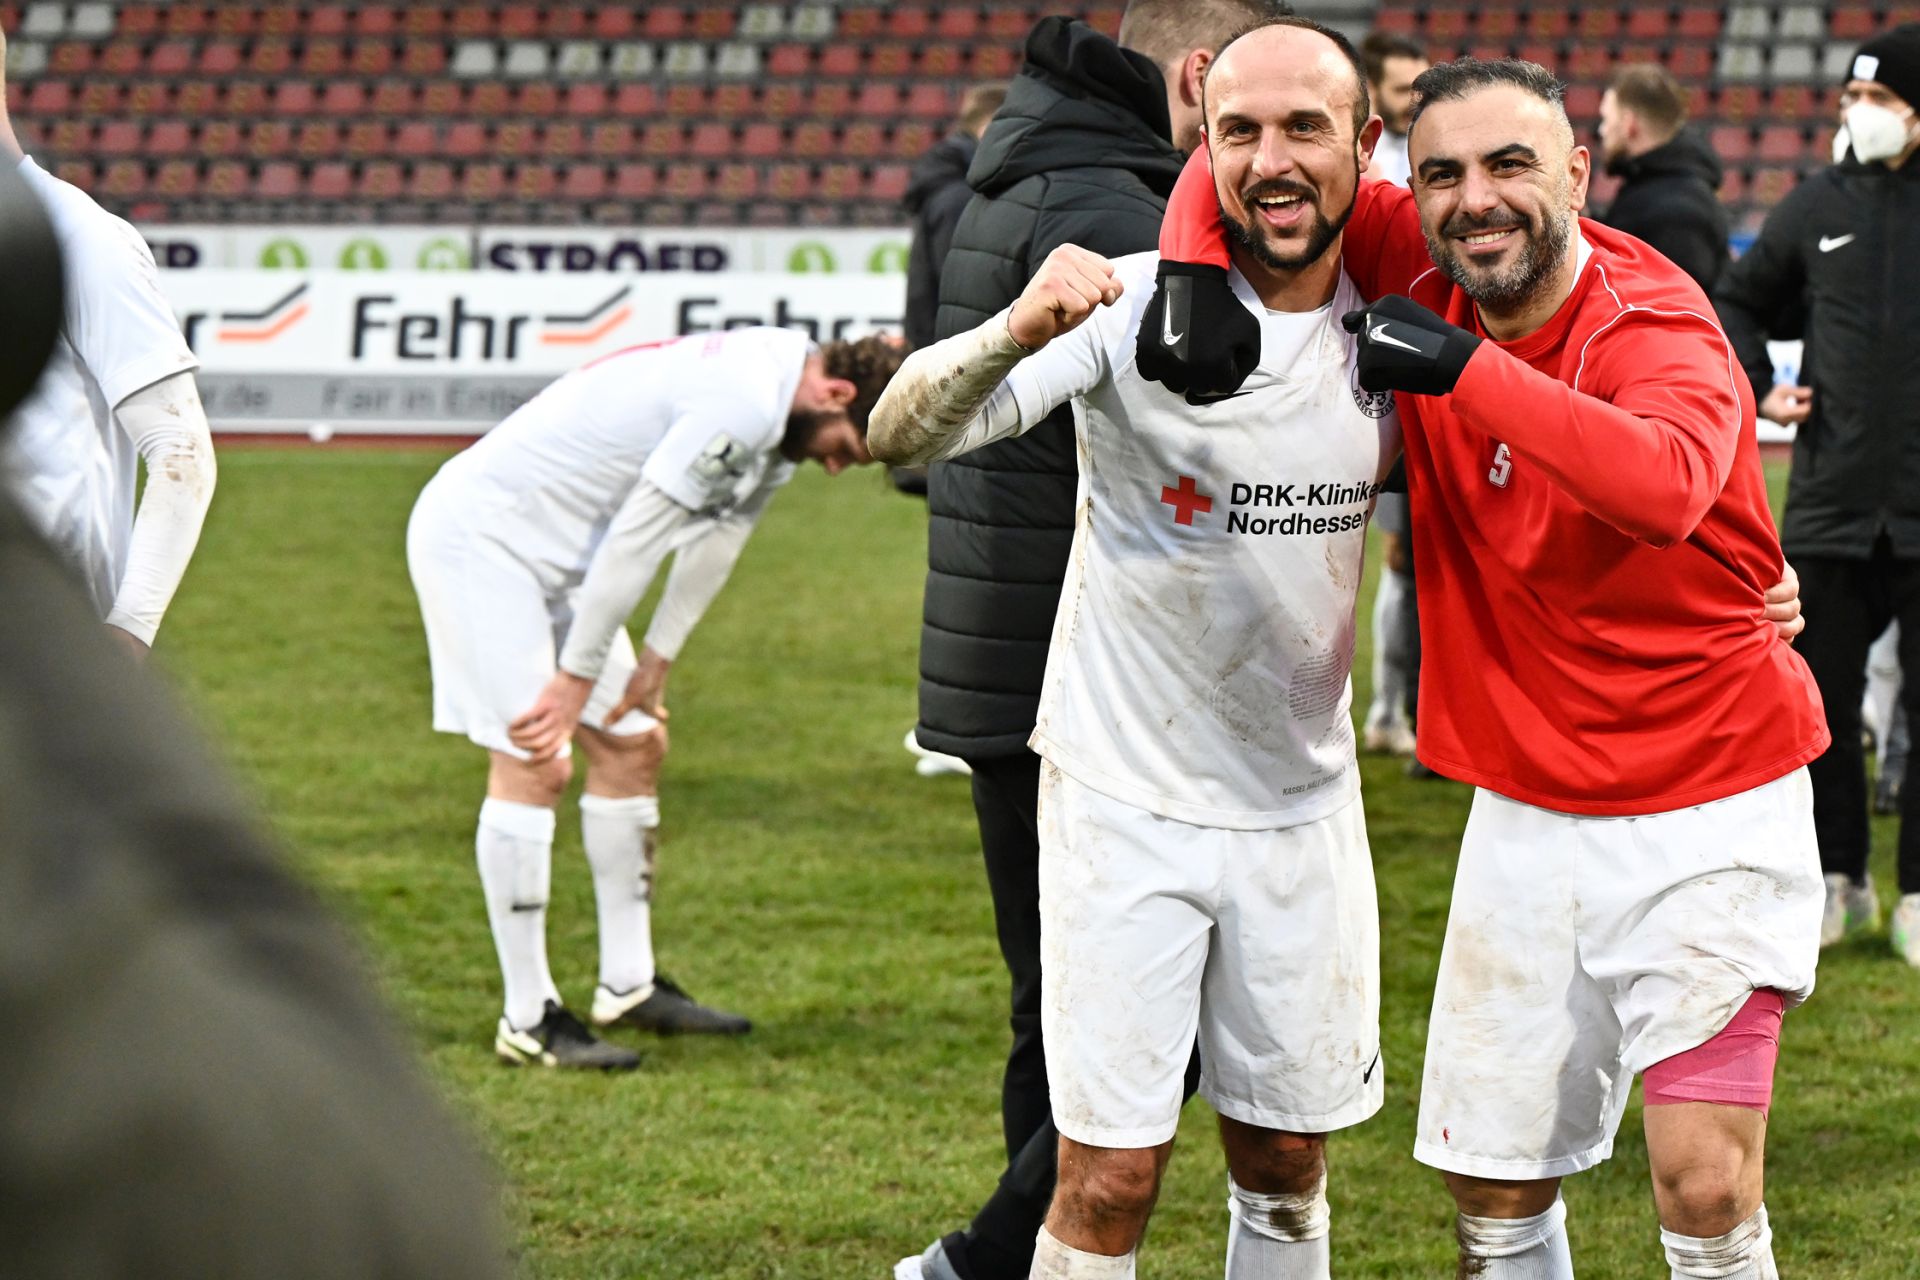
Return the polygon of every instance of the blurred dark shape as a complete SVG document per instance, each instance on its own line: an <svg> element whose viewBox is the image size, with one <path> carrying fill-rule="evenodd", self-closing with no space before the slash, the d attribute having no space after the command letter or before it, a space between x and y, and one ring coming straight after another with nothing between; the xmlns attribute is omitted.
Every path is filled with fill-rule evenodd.
<svg viewBox="0 0 1920 1280"><path fill-rule="evenodd" d="M0 159L0 334L6 337L0 345L0 419L14 410L29 395L55 345L64 309L64 290L60 254L50 221L10 160Z"/></svg>

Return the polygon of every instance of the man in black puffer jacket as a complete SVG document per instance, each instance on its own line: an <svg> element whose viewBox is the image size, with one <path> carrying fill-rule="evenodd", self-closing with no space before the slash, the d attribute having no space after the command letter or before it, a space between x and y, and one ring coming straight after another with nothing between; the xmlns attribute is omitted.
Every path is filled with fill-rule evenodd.
<svg viewBox="0 0 1920 1280"><path fill-rule="evenodd" d="M1710 296L1728 261L1729 216L1716 195L1724 170L1705 138L1687 127L1686 93L1665 69L1650 64L1625 67L1616 73L1602 100L1599 132L1604 168L1623 182L1602 221L1649 244L1692 277Z"/></svg>
<svg viewBox="0 0 1920 1280"><path fill-rule="evenodd" d="M1054 419L1024 435L931 467L929 553L921 659L919 744L968 761L1000 944L1012 979L1012 1045L1003 1086L1003 1122L1010 1167L968 1231L953 1233L895 1269L901 1280L1021 1280L1028 1275L1036 1236L1052 1193L1057 1134L1052 1125L1040 1025L1037 799L1040 759L1029 750L1053 623L1072 540L1078 476L1071 413L1064 405ZM1155 249L1165 200L1187 152L1199 142L1202 78L1216 48L1243 26L1285 8L1269 0L1131 0L1117 42L1079 22L1046 17L1028 35L1025 62L984 136L967 178L976 194L962 214L942 274L936 338L968 330L1012 303L1054 247L1070 242L1110 258Z"/></svg>

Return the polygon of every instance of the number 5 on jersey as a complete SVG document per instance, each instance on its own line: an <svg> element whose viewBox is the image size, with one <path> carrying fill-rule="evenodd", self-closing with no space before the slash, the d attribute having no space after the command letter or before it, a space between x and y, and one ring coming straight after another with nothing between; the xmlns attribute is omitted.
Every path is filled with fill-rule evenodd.
<svg viewBox="0 0 1920 1280"><path fill-rule="evenodd" d="M1488 480L1497 487L1507 487L1512 469L1512 460L1509 447L1502 442L1497 448L1492 465L1488 473Z"/></svg>

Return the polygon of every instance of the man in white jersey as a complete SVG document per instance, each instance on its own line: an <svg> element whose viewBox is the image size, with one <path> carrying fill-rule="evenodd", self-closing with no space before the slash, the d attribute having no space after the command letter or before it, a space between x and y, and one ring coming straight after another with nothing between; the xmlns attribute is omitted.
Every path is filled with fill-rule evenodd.
<svg viewBox="0 0 1920 1280"><path fill-rule="evenodd" d="M146 653L192 556L215 487L216 467L211 435L192 374L198 365L157 282L155 260L140 234L75 187L52 176L26 156L0 103L0 163L12 165L45 207L63 250L67 286L66 311L60 339L37 387L0 434L0 477L36 527L80 576L112 633L138 654ZM145 459L148 483L136 506L138 464ZM5 62L5 36L0 34L0 68Z"/></svg>
<svg viewBox="0 0 1920 1280"><path fill-rule="evenodd" d="M816 459L831 474L871 459L864 442L867 415L902 355L881 336L815 346L803 332L773 328L743 328L634 347L589 363L553 384L439 471L416 503L408 532L408 558L426 626L433 680L435 729L464 735L490 752L490 773L476 838L478 864L506 989L495 1050L508 1063L625 1069L639 1056L596 1039L561 1001L547 965L544 922L557 803L571 778L570 743L577 740L588 758L581 823L599 911L600 965L591 1018L664 1032L744 1033L748 1020L701 1006L655 970L650 925L659 767L666 748L663 701L666 672L699 618L723 585L765 505L803 459ZM670 553L675 561L639 655L623 626Z"/></svg>
<svg viewBox="0 0 1920 1280"><path fill-rule="evenodd" d="M1074 402L1082 473L1076 535L1032 745L1044 757L1040 799L1044 1035L1060 1151L1058 1188L1036 1248L1033 1277L1090 1280L1128 1277L1178 1120L1182 1072L1198 1029L1204 1093L1219 1113L1230 1174L1229 1280L1292 1280L1329 1274L1324 1134L1368 1118L1380 1105L1377 914L1349 712L1356 601L1371 499L1400 446L1391 398L1360 392L1340 316L1358 295L1339 268L1338 240L1381 123L1370 115L1358 57L1342 36L1302 18L1280 18L1223 47L1207 82L1207 127L1216 172L1244 196L1232 288L1261 318L1260 362L1235 395L1194 403L1141 378L1133 358L1159 255L1107 260L1072 245L1057 250L1009 311L911 357L874 413L873 452L891 463L936 461L1025 430L1063 402ZM1293 68L1283 83L1242 73L1249 48L1256 66Z"/></svg>

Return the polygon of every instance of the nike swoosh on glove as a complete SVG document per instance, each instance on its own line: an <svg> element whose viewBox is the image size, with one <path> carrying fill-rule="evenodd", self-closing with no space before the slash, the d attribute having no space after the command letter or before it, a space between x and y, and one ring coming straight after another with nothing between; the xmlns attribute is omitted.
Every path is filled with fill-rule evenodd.
<svg viewBox="0 0 1920 1280"><path fill-rule="evenodd" d="M1260 322L1233 292L1223 267L1162 259L1158 267L1155 293L1143 312L1137 339L1137 367L1140 375L1186 397L1190 404L1206 403L1236 391L1258 365L1261 351Z"/></svg>
<svg viewBox="0 0 1920 1280"><path fill-rule="evenodd" d="M1364 308L1346 313L1341 320L1346 331L1359 336L1358 375L1361 387L1368 392L1395 391L1429 395L1450 394L1483 339L1452 324L1405 296L1388 295Z"/></svg>

